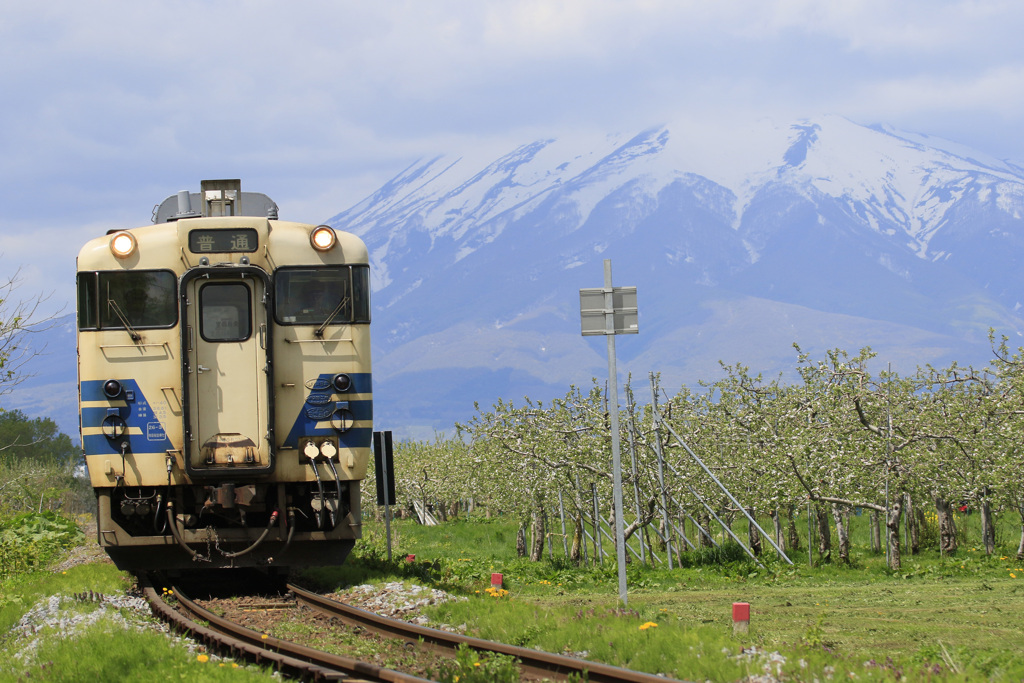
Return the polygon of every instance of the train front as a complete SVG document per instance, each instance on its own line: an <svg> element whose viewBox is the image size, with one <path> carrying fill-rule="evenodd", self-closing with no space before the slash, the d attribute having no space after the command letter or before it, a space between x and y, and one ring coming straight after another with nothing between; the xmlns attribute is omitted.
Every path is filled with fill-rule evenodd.
<svg viewBox="0 0 1024 683"><path fill-rule="evenodd" d="M78 257L78 342L82 444L98 504L98 540L121 569L190 569L252 566L276 568L342 563L360 534L360 482L365 476L372 432L372 406L369 327L369 271L366 247L357 237L330 228L276 220L277 207L264 195L241 192L238 181L204 181L201 193L168 198L156 214L157 224L119 232L87 242ZM244 215L254 207L270 217Z"/></svg>

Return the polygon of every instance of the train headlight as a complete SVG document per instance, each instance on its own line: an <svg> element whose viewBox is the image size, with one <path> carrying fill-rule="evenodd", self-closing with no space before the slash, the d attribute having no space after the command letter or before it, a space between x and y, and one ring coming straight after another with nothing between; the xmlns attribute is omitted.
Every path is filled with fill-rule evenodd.
<svg viewBox="0 0 1024 683"><path fill-rule="evenodd" d="M332 384L335 390L340 393L344 393L348 391L351 386L351 380L350 376L344 373L339 373L333 377Z"/></svg>
<svg viewBox="0 0 1024 683"><path fill-rule="evenodd" d="M103 393L110 399L118 398L122 391L122 385L117 379L109 379L103 383Z"/></svg>
<svg viewBox="0 0 1024 683"><path fill-rule="evenodd" d="M109 243L112 253L118 258L124 259L132 255L136 250L137 246L137 242L134 236L128 232L124 231L120 231L112 235Z"/></svg>
<svg viewBox="0 0 1024 683"><path fill-rule="evenodd" d="M327 251L334 247L337 241L336 232L330 227L325 225L321 225L314 228L310 235L310 242L314 249L322 252Z"/></svg>

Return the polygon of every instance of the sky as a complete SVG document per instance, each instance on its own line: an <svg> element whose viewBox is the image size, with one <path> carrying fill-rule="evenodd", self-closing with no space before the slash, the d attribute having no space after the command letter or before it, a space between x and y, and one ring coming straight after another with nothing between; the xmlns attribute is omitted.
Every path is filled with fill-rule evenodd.
<svg viewBox="0 0 1024 683"><path fill-rule="evenodd" d="M243 190L267 193L281 206L281 218L318 223L353 205L417 158L467 150L491 159L530 140L578 131L626 133L673 121L723 134L754 119L792 122L828 113L946 138L996 157L1024 162L1024 4L1016 0L455 0L216 0L47 0L5 0L0 6L0 278L21 280L15 298L49 297L42 310L74 311L74 258L82 243L111 229L149 224L153 206L181 189L197 191L203 178L241 178Z"/></svg>

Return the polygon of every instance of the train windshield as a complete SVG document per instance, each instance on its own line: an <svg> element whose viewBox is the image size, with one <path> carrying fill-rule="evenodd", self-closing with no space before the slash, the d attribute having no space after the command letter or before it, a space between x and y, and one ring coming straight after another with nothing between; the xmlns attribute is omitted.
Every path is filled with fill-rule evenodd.
<svg viewBox="0 0 1024 683"><path fill-rule="evenodd" d="M80 329L147 328L163 328L175 326L177 320L176 276L170 271L126 271L102 272L82 272L78 274L78 308Z"/></svg>
<svg viewBox="0 0 1024 683"><path fill-rule="evenodd" d="M335 266L312 268L282 268L275 273L275 317L279 323L287 325L307 325L369 323L369 266Z"/></svg>

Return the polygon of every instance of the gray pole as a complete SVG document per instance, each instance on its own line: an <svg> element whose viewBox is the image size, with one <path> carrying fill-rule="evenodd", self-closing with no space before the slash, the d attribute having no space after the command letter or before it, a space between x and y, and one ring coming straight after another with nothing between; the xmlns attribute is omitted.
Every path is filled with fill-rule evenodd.
<svg viewBox="0 0 1024 683"><path fill-rule="evenodd" d="M812 527L811 504L809 499L807 504L808 520L808 545L809 567L813 568L813 553L812 546L813 540Z"/></svg>
<svg viewBox="0 0 1024 683"><path fill-rule="evenodd" d="M888 424L887 443L887 447L885 489L885 503L886 511L884 520L886 528L886 555L887 567L891 562L891 557L890 542L887 523L890 512L889 487L889 473L891 468L892 450L891 443L892 431L891 398L891 361L888 365L887 386L887 420Z"/></svg>
<svg viewBox="0 0 1024 683"><path fill-rule="evenodd" d="M629 418L628 428L629 442L631 454L632 475L635 501L635 513L638 521L641 517L641 508L635 443L634 430L634 408L631 392L627 390L627 410ZM644 529L640 528L640 558L642 564L646 564L643 530Z"/></svg>
<svg viewBox="0 0 1024 683"><path fill-rule="evenodd" d="M569 556L569 551L566 534L566 530L564 508L562 491L559 489L559 505L563 543L564 554L567 559Z"/></svg>
<svg viewBox="0 0 1024 683"><path fill-rule="evenodd" d="M663 521L665 529L665 539L669 570L673 570L672 549L668 510L668 504L664 479L664 463L660 439L659 419L655 416L654 423L655 451L657 457L659 486L661 490L662 510ZM649 375L651 385L653 414L658 417L657 390L653 371Z"/></svg>
<svg viewBox="0 0 1024 683"><path fill-rule="evenodd" d="M623 606L627 605L627 585L624 528L623 524L624 514L620 452L619 419L619 412L615 342L614 302L613 298L611 260L604 259L604 277L606 317L606 330L608 353L609 379L609 407L613 462L613 500L615 515L615 534L618 571L619 596Z"/></svg>

